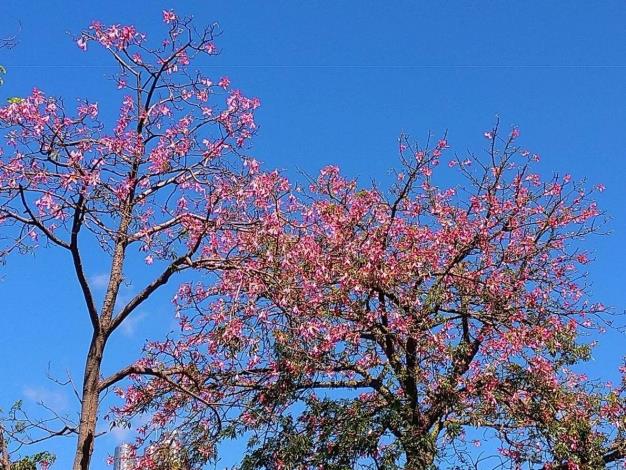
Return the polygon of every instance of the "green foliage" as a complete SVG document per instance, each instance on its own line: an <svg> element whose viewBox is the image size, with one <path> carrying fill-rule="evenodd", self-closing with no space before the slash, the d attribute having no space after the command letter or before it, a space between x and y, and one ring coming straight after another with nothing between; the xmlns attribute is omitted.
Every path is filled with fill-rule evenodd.
<svg viewBox="0 0 626 470"><path fill-rule="evenodd" d="M47 468L53 464L56 460L56 456L48 451L42 451L29 456L22 457L18 460L14 460L11 464L11 470L38 470ZM16 419L17 414L21 412L23 404L22 400L18 400L10 407L8 419L3 419L3 421L12 423L9 435L14 435L26 432L28 427L27 421L20 419ZM0 424L0 433L3 429L9 429ZM4 441L10 444L10 438ZM3 412L0 408L0 414Z"/></svg>
<svg viewBox="0 0 626 470"><path fill-rule="evenodd" d="M297 418L288 415L281 417L278 431L271 436L258 436L249 441L249 449L240 466L240 470L275 469L279 461L288 466L296 462L304 468L322 468L332 470L342 470L356 468L377 468L391 470L401 468L400 459L401 449L389 439L389 446L381 445L388 429L386 422L392 418L392 412L377 414L371 404L357 400L308 399L306 412Z"/></svg>
<svg viewBox="0 0 626 470"><path fill-rule="evenodd" d="M54 455L48 452L40 452L32 456L25 457L18 461L13 463L12 466L12 470L37 470L41 464L47 465L51 465L55 462L56 458Z"/></svg>

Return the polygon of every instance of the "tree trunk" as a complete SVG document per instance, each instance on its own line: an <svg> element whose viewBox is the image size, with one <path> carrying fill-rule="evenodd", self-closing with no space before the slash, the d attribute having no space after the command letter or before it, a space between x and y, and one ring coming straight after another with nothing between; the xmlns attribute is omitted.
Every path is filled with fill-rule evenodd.
<svg viewBox="0 0 626 470"><path fill-rule="evenodd" d="M78 434L78 442L73 466L73 470L88 470L90 465L90 461L94 446L99 400L99 388L100 372L105 342L104 336L100 333L94 332L87 357L85 367L83 386L82 401Z"/></svg>
<svg viewBox="0 0 626 470"><path fill-rule="evenodd" d="M11 470L11 463L9 459L9 456L7 443L4 437L4 430L1 424L0 427L0 470Z"/></svg>
<svg viewBox="0 0 626 470"><path fill-rule="evenodd" d="M425 436L410 442L404 442L403 446L405 450L406 460L405 470L429 470L434 469L433 463L434 463L436 452L434 444L429 436Z"/></svg>
<svg viewBox="0 0 626 470"><path fill-rule="evenodd" d="M427 450L423 452L415 452L407 453L407 459L405 469L408 470L430 470L434 468L433 465L435 455Z"/></svg>

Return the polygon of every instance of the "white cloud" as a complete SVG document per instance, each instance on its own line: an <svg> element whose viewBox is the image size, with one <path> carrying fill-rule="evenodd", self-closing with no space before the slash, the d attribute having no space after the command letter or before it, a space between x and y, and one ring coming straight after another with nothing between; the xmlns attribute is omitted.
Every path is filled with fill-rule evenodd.
<svg viewBox="0 0 626 470"><path fill-rule="evenodd" d="M115 441L116 445L129 442L131 436L133 432L130 428L126 427L118 427L116 426L109 431L109 434L114 441Z"/></svg>
<svg viewBox="0 0 626 470"><path fill-rule="evenodd" d="M109 274L107 273L100 273L102 274L97 274L90 277L90 282L92 286L96 289L101 290L105 289L108 285L109 279Z"/></svg>
<svg viewBox="0 0 626 470"><path fill-rule="evenodd" d="M23 391L24 396L28 399L36 403L42 403L47 407L59 413L65 411L69 405L69 401L67 395L60 391L56 391L41 387L34 387L26 386Z"/></svg>
<svg viewBox="0 0 626 470"><path fill-rule="evenodd" d="M129 337L133 337L139 324L144 320L147 315L145 312L141 313L136 312L121 324L121 331L124 336ZM118 293L115 308L117 312L130 301L134 295L134 290L131 284L122 283ZM100 273L91 276L89 279L91 287L96 291L100 291L101 294L107 289L109 281L109 273Z"/></svg>
<svg viewBox="0 0 626 470"><path fill-rule="evenodd" d="M109 273L99 273L89 277L89 283L92 288L96 291L100 291L102 294L108 288L109 282ZM132 286L128 284L122 283L119 290L117 300L116 307L120 307L129 301L132 297L133 291Z"/></svg>
<svg viewBox="0 0 626 470"><path fill-rule="evenodd" d="M98 433L105 432L111 439L116 446L123 443L129 443L136 437L136 430L138 427L146 425L150 420L154 413L145 413L133 418L130 427L124 426L109 428L105 428L103 424L98 426Z"/></svg>
<svg viewBox="0 0 626 470"><path fill-rule="evenodd" d="M120 324L122 334L127 337L133 337L136 331L138 326L147 316L147 312L135 312L127 318Z"/></svg>

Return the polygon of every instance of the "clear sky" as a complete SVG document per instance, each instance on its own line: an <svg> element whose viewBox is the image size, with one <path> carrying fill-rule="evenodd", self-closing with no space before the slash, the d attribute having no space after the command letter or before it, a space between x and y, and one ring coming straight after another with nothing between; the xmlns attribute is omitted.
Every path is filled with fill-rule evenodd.
<svg viewBox="0 0 626 470"><path fill-rule="evenodd" d="M220 22L222 55L205 64L214 76L229 75L234 85L261 99L260 130L251 152L268 167L279 167L295 177L299 168L312 173L328 163L338 164L347 174L363 178L384 177L396 163L396 138L402 130L421 140L431 131L437 135L446 131L453 151L483 150L483 132L492 125L497 114L504 126L518 125L525 145L542 155L541 171L567 173L607 186L599 201L610 217L610 235L589 240L597 261L589 268L594 298L623 313L626 303L626 132L626 43L624 36L626 5L623 1L449 1L283 0L217 2L209 0L166 1L0 0L0 37L21 28L17 48L0 52L0 63L8 69L0 99L27 94L34 85L70 103L83 96L116 110L120 100L107 76L115 71L103 54L81 54L68 33L76 33L92 21L132 23L153 38L161 37L161 11L166 8L193 15L198 23ZM60 378L69 370L80 383L81 360L89 339L88 322L70 273L55 250L40 250L35 256L13 257L0 271L0 409L20 398L29 406L41 399L67 413L76 407L70 392L45 379L48 366ZM168 330L173 324L168 291L141 311L134 322L112 341L104 370L111 370L137 356L144 339ZM588 370L597 377L613 377L620 356L626 352L624 335L611 331L603 337ZM103 459L125 435L121 431L98 440L93 469L107 469ZM61 441L47 446L59 454L58 470L68 468L74 441ZM95 287L102 284L105 267L92 262L88 272ZM124 295L132 295L134 286L127 286Z"/></svg>

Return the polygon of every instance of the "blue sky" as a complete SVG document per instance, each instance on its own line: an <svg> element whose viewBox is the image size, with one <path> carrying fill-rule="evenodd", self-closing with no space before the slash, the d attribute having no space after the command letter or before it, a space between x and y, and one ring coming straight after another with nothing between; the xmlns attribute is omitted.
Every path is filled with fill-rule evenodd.
<svg viewBox="0 0 626 470"><path fill-rule="evenodd" d="M299 168L312 173L330 162L365 181L372 177L384 179L396 162L396 138L402 130L421 140L431 131L437 135L446 131L453 151L481 151L485 142L481 134L492 125L497 114L504 126L519 125L523 143L542 156L542 172L568 172L608 186L599 201L610 217L610 235L590 240L597 261L590 267L594 298L623 313L626 303L626 212L623 206L626 196L626 47L626 4L622 1L586 2L504 1L271 1L221 2L208 1L53 1L2 0L0 7L0 34L11 34L21 23L20 44L11 51L0 51L0 63L8 68L0 99L27 94L34 85L69 102L85 96L115 110L119 102L112 83L105 78L115 71L102 53L81 54L69 36L93 21L132 23L152 37L161 37L161 9L173 8L182 14L192 14L199 24L219 22L224 33L218 42L223 54L204 63L210 75L229 75L234 85L263 101L257 118L261 126L250 153L270 167L278 167L295 176ZM0 271L1 324L0 335L0 407L6 408L14 399L23 398L28 406L41 398L68 412L75 406L70 393L45 379L49 362L57 377L69 370L79 381L82 365L80 360L88 342L88 321L69 270L54 250L40 250L35 256L13 257ZM105 369L110 371L136 355L145 339L171 329L173 315L167 291L141 311L133 324L112 340ZM603 337L589 368L596 377L611 377L624 350L624 336L613 331ZM93 469L105 469L104 457L123 436L120 432L98 441ZM61 457L56 468L67 468L74 441L67 440L49 446ZM101 285L104 269L95 258L88 272L95 286ZM134 286L127 286L124 295L132 295Z"/></svg>

